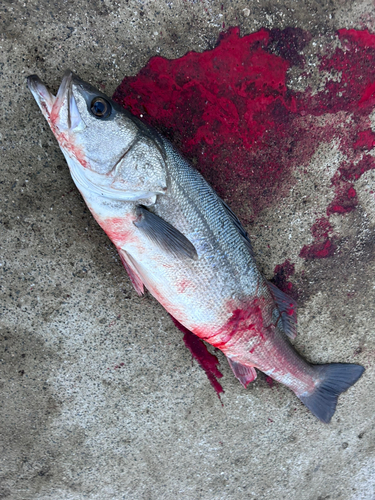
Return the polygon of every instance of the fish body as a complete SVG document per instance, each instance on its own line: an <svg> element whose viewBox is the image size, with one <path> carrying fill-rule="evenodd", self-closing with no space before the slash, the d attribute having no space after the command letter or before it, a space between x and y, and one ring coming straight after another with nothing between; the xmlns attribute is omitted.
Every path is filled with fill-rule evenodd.
<svg viewBox="0 0 375 500"><path fill-rule="evenodd" d="M264 278L257 268L248 236L235 215L201 176L162 135L120 107L99 91L67 70L55 98L37 76L28 77L28 85L57 139L69 166L72 177L94 217L115 245L137 293L142 294L145 287L183 327L224 352L235 375L245 387L256 378L256 368L289 387L322 422L329 422L335 410L338 395L356 382L365 369L360 365L344 364L311 365L294 350L287 337L296 336L296 303Z"/></svg>

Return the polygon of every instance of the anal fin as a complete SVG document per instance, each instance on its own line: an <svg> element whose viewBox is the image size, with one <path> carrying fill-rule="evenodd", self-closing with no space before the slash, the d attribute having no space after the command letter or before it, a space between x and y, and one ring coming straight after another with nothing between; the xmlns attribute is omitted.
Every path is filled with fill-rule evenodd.
<svg viewBox="0 0 375 500"><path fill-rule="evenodd" d="M241 364L241 363L234 361L229 358L227 358L230 366L234 374L244 387L247 388L248 384L256 379L257 375L255 368Z"/></svg>

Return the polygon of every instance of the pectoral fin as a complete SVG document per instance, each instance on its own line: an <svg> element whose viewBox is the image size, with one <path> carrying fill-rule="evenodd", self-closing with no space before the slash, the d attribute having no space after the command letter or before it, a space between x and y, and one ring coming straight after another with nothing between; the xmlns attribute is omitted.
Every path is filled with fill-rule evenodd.
<svg viewBox="0 0 375 500"><path fill-rule="evenodd" d="M244 365L241 364L228 358L227 358L230 366L234 374L244 387L246 388L248 384L256 379L257 375L255 368Z"/></svg>
<svg viewBox="0 0 375 500"><path fill-rule="evenodd" d="M138 219L132 223L152 241L156 244L163 250L168 252L179 258L187 258L195 260L198 258L196 250L194 246L183 234L170 224L155 214L151 212L145 207L141 205L137 207Z"/></svg>

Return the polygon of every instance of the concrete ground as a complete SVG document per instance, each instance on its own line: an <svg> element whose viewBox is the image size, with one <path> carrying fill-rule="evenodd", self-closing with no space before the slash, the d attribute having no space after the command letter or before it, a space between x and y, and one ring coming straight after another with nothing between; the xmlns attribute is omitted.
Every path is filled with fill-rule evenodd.
<svg viewBox="0 0 375 500"><path fill-rule="evenodd" d="M375 186L374 171L370 171L357 182L358 206L347 214L330 218L338 238L338 250L330 258L306 260L295 251L310 243L313 214L321 214L334 196L330 179L340 162L340 154L331 144L323 144L307 166L305 180L279 203L278 212L265 208L247 229L256 236L254 247L259 264L268 278L272 278L275 266L289 259L295 264L295 275L290 278L300 288L299 335L295 342L302 354L316 362L342 361L362 363L367 369L361 380L340 398L336 414L328 426L317 421L286 387L275 384L271 389L262 375L245 391L233 376L223 355L219 354L224 391L221 404L200 367L192 359L164 309L150 295L138 298L119 261L114 247L93 219L73 183L60 150L26 86L26 75L37 73L55 91L67 66L111 95L125 75L135 75L154 54L176 59L190 50L201 52L212 48L224 26L240 26L242 35L265 29L295 27L312 32L312 38L332 36L340 28L375 31L375 8L372 1L333 0L329 1L188 1L36 0L4 1L0 4L1 174L1 221L0 440L0 498L12 500L125 499L373 500L375 496L375 402L374 398L375 320L374 244L375 204L371 191ZM299 201L313 192L316 179L322 180L306 210ZM312 58L320 46L313 41L307 49Z"/></svg>

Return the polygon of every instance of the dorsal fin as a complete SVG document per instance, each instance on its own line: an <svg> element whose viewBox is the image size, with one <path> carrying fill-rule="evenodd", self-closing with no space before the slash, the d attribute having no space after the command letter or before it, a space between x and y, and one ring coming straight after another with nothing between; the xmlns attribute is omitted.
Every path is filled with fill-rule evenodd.
<svg viewBox="0 0 375 500"><path fill-rule="evenodd" d="M297 315L296 313L297 305L296 301L276 287L273 283L267 282L269 289L276 304L280 312L281 318L282 329L287 336L292 339L296 338L297 332Z"/></svg>
<svg viewBox="0 0 375 500"><path fill-rule="evenodd" d="M243 238L244 241L248 247L250 253L251 253L252 257L254 257L252 246L247 233L245 229L243 227L239 219L238 218L225 202L221 199L220 200L221 202L228 215L240 234Z"/></svg>

